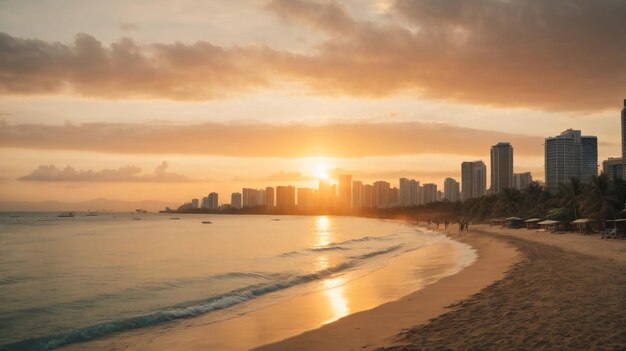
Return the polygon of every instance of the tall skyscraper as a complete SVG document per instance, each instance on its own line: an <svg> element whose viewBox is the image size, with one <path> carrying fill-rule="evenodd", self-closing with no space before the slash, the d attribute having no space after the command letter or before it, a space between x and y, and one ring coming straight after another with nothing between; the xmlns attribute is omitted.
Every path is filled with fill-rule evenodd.
<svg viewBox="0 0 626 351"><path fill-rule="evenodd" d="M525 172L521 173L514 173L514 188L518 190L523 190L527 188L532 182L533 181L532 176L530 172Z"/></svg>
<svg viewBox="0 0 626 351"><path fill-rule="evenodd" d="M339 207L344 210L351 208L352 192L352 175L340 175L338 178Z"/></svg>
<svg viewBox="0 0 626 351"><path fill-rule="evenodd" d="M461 182L462 192L461 196L464 201L470 199L484 196L486 191L486 167L483 161L475 161L471 162L462 162L462 177Z"/></svg>
<svg viewBox="0 0 626 351"><path fill-rule="evenodd" d="M266 196L265 202L265 206L268 208L272 208L276 205L275 204L274 187L266 187L265 192L265 198Z"/></svg>
<svg viewBox="0 0 626 351"><path fill-rule="evenodd" d="M555 137L549 137L545 139L545 168L546 184L549 191L553 192L557 191L559 186L571 178L576 178L585 183L589 182L591 176L597 175L597 138L594 136L582 136L580 130L575 130L569 129Z"/></svg>
<svg viewBox="0 0 626 351"><path fill-rule="evenodd" d="M437 201L437 185L432 183L425 183L427 184L423 184L423 199L424 204L432 203Z"/></svg>
<svg viewBox="0 0 626 351"><path fill-rule="evenodd" d="M399 180L399 185L398 206L402 207L406 207L417 206L419 203L419 182L413 179L401 178Z"/></svg>
<svg viewBox="0 0 626 351"><path fill-rule="evenodd" d="M513 148L510 143L501 142L491 147L491 193L494 194L500 193L504 189L514 187L513 180Z"/></svg>
<svg viewBox="0 0 626 351"><path fill-rule="evenodd" d="M295 187L291 186L276 186L276 207L281 210L291 210L295 208L296 202L296 194Z"/></svg>
<svg viewBox="0 0 626 351"><path fill-rule="evenodd" d="M256 189L247 188L243 188L242 190L243 198L243 203L242 204L243 208L249 208L256 207L257 205L257 199L258 193Z"/></svg>
<svg viewBox="0 0 626 351"><path fill-rule="evenodd" d="M626 160L626 99L624 99L624 106L621 112L621 126L622 146L622 159Z"/></svg>
<svg viewBox="0 0 626 351"><path fill-rule="evenodd" d="M383 181L377 181L373 183L373 188L374 208L388 208L390 204L389 199L390 201L390 183Z"/></svg>
<svg viewBox="0 0 626 351"><path fill-rule="evenodd" d="M373 185L368 184L364 184L361 188L361 206L359 207L368 208L374 208L375 206L374 189Z"/></svg>
<svg viewBox="0 0 626 351"><path fill-rule="evenodd" d="M231 194L231 207L238 209L242 208L242 194L237 192Z"/></svg>
<svg viewBox="0 0 626 351"><path fill-rule="evenodd" d="M208 195L207 200L206 208L213 210L217 210L219 206L218 199L218 193L212 192Z"/></svg>
<svg viewBox="0 0 626 351"><path fill-rule="evenodd" d="M608 159L603 161L602 166L602 172L612 178L617 178L621 179L626 180L626 99L624 99L624 106L621 112L621 118L622 156L617 158L611 157Z"/></svg>
<svg viewBox="0 0 626 351"><path fill-rule="evenodd" d="M336 188L330 184L328 180L323 179L319 179L318 192L318 206L323 210L327 210L333 208L335 200L336 192Z"/></svg>
<svg viewBox="0 0 626 351"><path fill-rule="evenodd" d="M316 189L308 188L297 188L297 205L299 209L306 211L314 211L317 207L316 195L317 191Z"/></svg>
<svg viewBox="0 0 626 351"><path fill-rule="evenodd" d="M450 178L446 178L444 181L444 191L443 198L444 198L449 201L454 202L459 201L460 199L460 186L459 182L454 179Z"/></svg>
<svg viewBox="0 0 626 351"><path fill-rule="evenodd" d="M388 207L398 207L399 203L399 189L396 187L391 187L389 191L389 200Z"/></svg>
<svg viewBox="0 0 626 351"><path fill-rule="evenodd" d="M192 199L191 204L191 208L197 209L198 207L199 209L199 199L195 198L196 199Z"/></svg>
<svg viewBox="0 0 626 351"><path fill-rule="evenodd" d="M352 207L353 209L357 209L361 207L362 189L362 185L363 187L362 181L358 181L354 180L356 181L352 181Z"/></svg>

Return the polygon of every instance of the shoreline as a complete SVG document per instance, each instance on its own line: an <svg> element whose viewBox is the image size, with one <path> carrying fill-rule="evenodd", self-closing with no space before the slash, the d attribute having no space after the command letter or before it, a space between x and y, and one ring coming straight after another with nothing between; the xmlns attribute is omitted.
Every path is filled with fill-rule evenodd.
<svg viewBox="0 0 626 351"><path fill-rule="evenodd" d="M452 239L471 246L478 254L476 261L455 274L443 278L395 301L388 302L369 310L351 314L324 326L278 342L260 346L252 350L259 351L284 350L373 350L383 347L393 346L397 341L399 333L406 328L424 324L448 311L452 305L477 293L491 284L503 278L509 269L520 260L517 249L501 240L465 232L460 237L455 234L449 235L443 232L438 232ZM448 227L447 233L458 233L458 225L452 225Z"/></svg>
<svg viewBox="0 0 626 351"><path fill-rule="evenodd" d="M332 326L342 325L344 319L353 317L405 299L414 303L413 295L427 289L432 297L422 297L420 301L429 314L421 313L425 321L445 311L445 307L465 295L448 283L441 288L437 288L442 281L447 281L449 277L455 277L481 262L487 257L494 258L498 256L492 253L485 254L486 246L478 248L470 244L478 253L476 260L468 266L453 274L437 278L435 282L424 281L420 286L406 290L392 299L374 304L369 307L350 311L348 315L342 315L325 324L312 324L307 316L318 307L319 297L308 295L281 302L275 305L268 305L252 312L242 314L237 318L225 320L217 324L210 323L201 317L184 320L165 327L156 327L150 331L142 330L125 332L116 336L65 346L62 350L78 350L86 347L97 350L123 349L127 350L156 349L173 349L184 348L190 350L202 350L206 349L233 350L249 349L253 347L265 348L276 343L286 342L304 331L302 335ZM397 274L403 271L408 274L412 271L402 268L429 258L431 254L416 251L395 258L393 262L378 272L379 278L367 276L350 283L346 287L348 295L351 289L354 298L359 298L363 289L371 289L376 282L384 285L384 276ZM262 329L267 326L271 329L277 327L276 320L289 320L291 331L286 330L277 334L278 338L270 339L266 345L261 343L251 344L248 335L242 334L241 327L248 328L253 327L255 333L262 333ZM388 325L388 333L391 337L401 328L411 324L415 320L412 313L405 313L407 321ZM229 347L224 348L209 335L219 335L222 340L225 334L228 339L234 338L238 340ZM484 281L478 279L473 288L478 290L492 281L488 278ZM491 260L478 265L484 269L489 269L495 261ZM415 222L408 223L404 220L392 219L392 220L415 228ZM511 263L507 261L502 267L502 272L496 272L495 280ZM431 310L435 306L432 299L439 299L439 307L435 310ZM509 255L515 255L514 249L509 248ZM372 335L379 335L379 327L375 333L366 332ZM389 319L401 321L390 314ZM418 230L430 229L419 226ZM304 308L304 312L293 313ZM482 272L476 275L486 277ZM455 290L450 294L445 290ZM298 349L308 349L299 345Z"/></svg>

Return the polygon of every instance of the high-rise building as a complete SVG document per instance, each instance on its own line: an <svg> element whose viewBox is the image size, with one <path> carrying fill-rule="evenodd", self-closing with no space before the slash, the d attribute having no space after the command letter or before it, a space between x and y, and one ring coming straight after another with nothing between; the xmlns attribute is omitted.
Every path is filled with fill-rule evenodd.
<svg viewBox="0 0 626 351"><path fill-rule="evenodd" d="M464 201L470 199L484 196L486 191L486 167L483 161L475 161L471 162L462 162L462 176L461 183L462 191L461 196Z"/></svg>
<svg viewBox="0 0 626 351"><path fill-rule="evenodd" d="M199 208L199 199L195 198L196 199L192 199L191 204L191 208L195 209Z"/></svg>
<svg viewBox="0 0 626 351"><path fill-rule="evenodd" d="M437 201L437 185L432 183L425 183L427 184L423 184L423 200L424 204L432 203Z"/></svg>
<svg viewBox="0 0 626 351"><path fill-rule="evenodd" d="M582 136L580 130L575 130L569 129L555 137L549 137L545 139L545 172L547 189L552 192L557 191L559 186L572 178L576 178L585 183L589 182L591 177L597 174L597 137L593 136Z"/></svg>
<svg viewBox="0 0 626 351"><path fill-rule="evenodd" d="M611 157L608 159L603 161L602 166L602 172L608 176L612 178L616 178L626 180L626 99L624 99L624 106L621 112L621 122L622 156L618 158Z"/></svg>
<svg viewBox="0 0 626 351"><path fill-rule="evenodd" d="M283 210L292 210L295 208L296 200L296 194L295 187L291 186L276 186L276 208Z"/></svg>
<svg viewBox="0 0 626 351"><path fill-rule="evenodd" d="M364 184L361 188L361 206L359 207L368 208L374 208L375 206L374 189L374 185Z"/></svg>
<svg viewBox="0 0 626 351"><path fill-rule="evenodd" d="M622 159L626 160L626 99L624 99L624 106L621 112L621 121L622 151Z"/></svg>
<svg viewBox="0 0 626 351"><path fill-rule="evenodd" d="M218 201L218 193L212 192L208 195L207 199L206 208L213 210L217 210L219 206Z"/></svg>
<svg viewBox="0 0 626 351"><path fill-rule="evenodd" d="M514 188L518 190L523 190L527 188L532 182L533 181L532 177L531 172L525 172L521 173L514 173Z"/></svg>
<svg viewBox="0 0 626 351"><path fill-rule="evenodd" d="M403 207L407 207L416 206L420 204L419 197L419 182L414 179L400 178L399 181L399 185L398 206Z"/></svg>
<svg viewBox="0 0 626 351"><path fill-rule="evenodd" d="M231 207L238 209L242 208L242 194L237 192L231 194Z"/></svg>
<svg viewBox="0 0 626 351"><path fill-rule="evenodd" d="M603 161L602 166L602 172L608 176L613 179L619 179L626 180L626 163L625 159L620 157L621 158L610 158Z"/></svg>
<svg viewBox="0 0 626 351"><path fill-rule="evenodd" d="M373 190L374 208L388 208L390 205L390 183L383 181L376 181L373 185Z"/></svg>
<svg viewBox="0 0 626 351"><path fill-rule="evenodd" d="M243 188L242 191L243 196L242 205L243 208L249 208L256 207L257 205L257 200L258 192L256 189L248 188Z"/></svg>
<svg viewBox="0 0 626 351"><path fill-rule="evenodd" d="M314 211L317 207L316 195L317 191L316 189L308 188L297 188L297 205L299 209L306 211Z"/></svg>
<svg viewBox="0 0 626 351"><path fill-rule="evenodd" d="M459 182L454 179L450 178L446 178L444 181L444 191L443 198L449 201L454 202L459 201L460 199L460 186Z"/></svg>
<svg viewBox="0 0 626 351"><path fill-rule="evenodd" d="M272 187L266 187L265 192L265 206L268 208L273 208L275 205L274 188Z"/></svg>
<svg viewBox="0 0 626 351"><path fill-rule="evenodd" d="M329 180L319 179L318 192L318 206L323 210L327 210L333 208L335 200L336 192L336 188L330 184Z"/></svg>
<svg viewBox="0 0 626 351"><path fill-rule="evenodd" d="M353 209L357 209L361 207L362 185L363 187L362 181L358 181L354 180L356 181L352 181L352 207Z"/></svg>
<svg viewBox="0 0 626 351"><path fill-rule="evenodd" d="M352 192L352 175L339 175L338 180L338 190L339 204L339 208L345 210L351 208Z"/></svg>
<svg viewBox="0 0 626 351"><path fill-rule="evenodd" d="M391 187L389 191L389 202L388 207L398 207L399 203L399 189L396 187Z"/></svg>
<svg viewBox="0 0 626 351"><path fill-rule="evenodd" d="M494 194L500 193L504 189L514 187L513 180L513 148L510 143L501 142L491 147L491 193Z"/></svg>

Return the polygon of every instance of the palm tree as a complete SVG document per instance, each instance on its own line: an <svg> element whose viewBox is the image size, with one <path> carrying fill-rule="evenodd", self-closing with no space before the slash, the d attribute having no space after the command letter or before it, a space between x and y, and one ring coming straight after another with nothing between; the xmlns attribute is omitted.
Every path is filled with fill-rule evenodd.
<svg viewBox="0 0 626 351"><path fill-rule="evenodd" d="M522 202L522 198L521 193L519 190L512 188L505 188L498 195L497 201L495 202L493 210L495 217L504 216L516 215L520 207Z"/></svg>
<svg viewBox="0 0 626 351"><path fill-rule="evenodd" d="M581 203L584 196L584 187L580 180L576 178L571 178L560 187L559 192L559 197L561 200L563 206L572 210L574 214L574 219L579 219L579 207Z"/></svg>
<svg viewBox="0 0 626 351"><path fill-rule="evenodd" d="M611 215L612 218L615 219L615 210L621 205L619 198L615 192L615 189L609 177L604 174L592 177L583 204L583 211L585 215L602 221L606 220L607 215Z"/></svg>

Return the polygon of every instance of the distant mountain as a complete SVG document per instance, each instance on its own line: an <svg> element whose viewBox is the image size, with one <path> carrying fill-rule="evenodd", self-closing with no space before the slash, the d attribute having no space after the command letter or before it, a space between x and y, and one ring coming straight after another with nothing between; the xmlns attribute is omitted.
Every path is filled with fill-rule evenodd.
<svg viewBox="0 0 626 351"><path fill-rule="evenodd" d="M94 211L133 211L136 209L143 209L149 211L157 211L162 210L166 207L176 208L180 203L167 202L155 200L135 201L111 200L109 199L99 198L97 199L79 202L44 201L36 202L20 202L0 201L0 211L85 211L89 210Z"/></svg>

